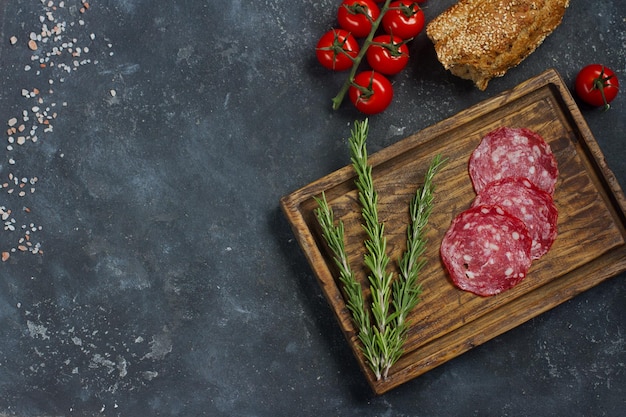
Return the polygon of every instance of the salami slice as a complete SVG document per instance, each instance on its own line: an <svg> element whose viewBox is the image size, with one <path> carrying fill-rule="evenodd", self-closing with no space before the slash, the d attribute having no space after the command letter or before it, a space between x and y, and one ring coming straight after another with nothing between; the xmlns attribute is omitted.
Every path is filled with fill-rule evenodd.
<svg viewBox="0 0 626 417"><path fill-rule="evenodd" d="M518 128L500 127L485 135L470 157L469 164L469 173L475 190L477 194L490 182L509 177L525 177L541 189L553 195L558 175L557 163L550 147L540 135L526 128Z"/></svg>
<svg viewBox="0 0 626 417"><path fill-rule="evenodd" d="M551 195L540 189L525 178L507 178L502 180L489 183L478 195L474 201L472 206L487 205L499 205L512 215L518 218L524 222L532 239L531 252L531 260L539 259L550 249L557 235L557 226L558 212Z"/></svg>
<svg viewBox="0 0 626 417"><path fill-rule="evenodd" d="M525 278L532 261L530 257L531 241L527 228L521 220L509 214L498 205L484 205L470 208L457 216L444 236L440 249L442 260L454 284L461 289L483 296L495 295L513 287Z"/></svg>

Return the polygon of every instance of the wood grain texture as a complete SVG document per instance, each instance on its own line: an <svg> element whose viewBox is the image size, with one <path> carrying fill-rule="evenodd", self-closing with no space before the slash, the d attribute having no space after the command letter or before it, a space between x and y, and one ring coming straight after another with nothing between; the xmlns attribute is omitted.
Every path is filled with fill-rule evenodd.
<svg viewBox="0 0 626 417"><path fill-rule="evenodd" d="M409 201L420 185L430 161L438 153L448 160L436 178L435 202L428 232L427 263L420 278L423 290L422 300L409 317L410 327L403 357L391 370L387 380L376 381L360 351L359 342L338 281L335 267L321 235L313 211L317 206L313 198L324 192L337 218L344 222L350 262L363 286L367 287L367 274L363 262L365 233L362 228L353 167L347 166L281 198L281 206L374 393L381 394L548 310L626 269L626 199L568 90L556 70L549 70L514 88L404 139L372 155L374 184L379 194L379 215L385 226L390 257L396 262L405 248ZM475 196L467 170L469 156L485 134L499 126L526 127L539 133L551 146L559 165L559 176L554 197L559 213L558 236L549 253L533 263L526 279L513 289L492 297L485 298L457 289L450 280L440 260L439 247L444 234L455 216L470 206Z"/></svg>

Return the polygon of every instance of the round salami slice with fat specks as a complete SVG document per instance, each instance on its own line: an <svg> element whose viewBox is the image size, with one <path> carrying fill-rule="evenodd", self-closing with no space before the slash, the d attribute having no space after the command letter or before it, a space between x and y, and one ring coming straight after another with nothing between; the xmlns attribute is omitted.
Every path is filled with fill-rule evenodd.
<svg viewBox="0 0 626 417"><path fill-rule="evenodd" d="M518 128L500 127L485 135L470 157L469 164L469 173L475 190L478 194L488 183L508 177L525 177L541 189L553 195L558 175L558 168L556 160L550 147L540 135L526 128Z"/></svg>
<svg viewBox="0 0 626 417"><path fill-rule="evenodd" d="M455 285L461 289L483 296L495 295L513 287L525 278L532 261L530 256L531 246L531 239L525 224L519 219L511 215L498 205L484 205L472 207L457 216L444 236L440 249L441 258Z"/></svg>
<svg viewBox="0 0 626 417"><path fill-rule="evenodd" d="M510 214L518 218L524 222L532 239L531 250L531 259L535 260L540 258L549 250L557 236L557 228L558 212L551 195L537 187L526 178L508 178L490 183L478 194L472 206L487 205L499 205Z"/></svg>

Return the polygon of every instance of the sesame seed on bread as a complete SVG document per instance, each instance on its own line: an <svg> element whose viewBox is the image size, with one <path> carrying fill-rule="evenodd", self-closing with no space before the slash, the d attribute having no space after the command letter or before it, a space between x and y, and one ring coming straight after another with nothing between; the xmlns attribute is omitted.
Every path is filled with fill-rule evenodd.
<svg viewBox="0 0 626 417"><path fill-rule="evenodd" d="M471 80L481 90L485 90L491 78L504 76L507 70L516 66L536 49L553 30L560 24L570 0L461 0L432 20L427 26L427 35L433 42L438 59L447 70L461 78Z"/></svg>

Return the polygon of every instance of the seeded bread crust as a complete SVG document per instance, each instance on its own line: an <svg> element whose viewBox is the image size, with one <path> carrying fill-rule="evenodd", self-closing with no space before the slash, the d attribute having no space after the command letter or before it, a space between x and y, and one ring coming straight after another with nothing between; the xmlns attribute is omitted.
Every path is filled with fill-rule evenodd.
<svg viewBox="0 0 626 417"><path fill-rule="evenodd" d="M427 35L433 43L439 60L445 68L458 77L470 80L481 90L485 90L490 80L504 75L507 70L516 66L536 49L544 40L561 22L570 0L461 0L434 19L427 26Z"/></svg>

